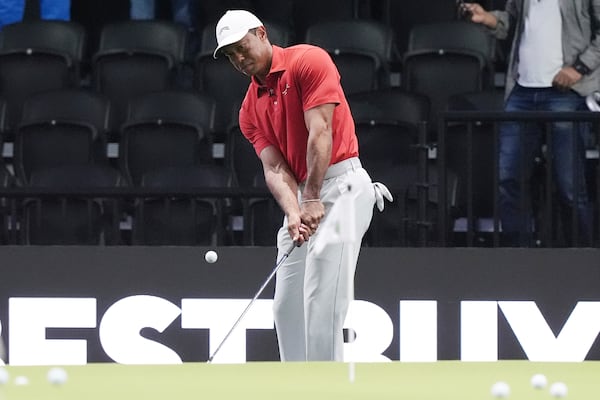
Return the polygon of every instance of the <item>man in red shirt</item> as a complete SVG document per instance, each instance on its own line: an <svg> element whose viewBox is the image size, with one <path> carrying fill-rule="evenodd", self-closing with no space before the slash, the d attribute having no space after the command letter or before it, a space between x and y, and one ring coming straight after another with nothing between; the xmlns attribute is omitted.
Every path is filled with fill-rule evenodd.
<svg viewBox="0 0 600 400"><path fill-rule="evenodd" d="M381 186L375 186L360 163L353 119L341 85L338 71L328 54L317 46L303 45L282 48L270 44L265 27L257 17L247 11L235 10L226 13L216 25L217 47L213 56L225 55L237 70L252 78L240 111L239 120L241 131L252 144L263 165L267 186L284 212L285 218L277 238L279 258L294 241L301 247L292 252L277 273L274 303L274 314L281 360L288 361L343 360L343 325L351 297L354 272L362 238L370 223L376 196L382 205ZM326 221L328 213L338 198L350 189L353 205L347 212L354 211L356 247L346 243L329 243L323 246L317 246L319 241L328 240L327 233L320 235L319 226ZM317 247L324 247L317 254Z"/></svg>

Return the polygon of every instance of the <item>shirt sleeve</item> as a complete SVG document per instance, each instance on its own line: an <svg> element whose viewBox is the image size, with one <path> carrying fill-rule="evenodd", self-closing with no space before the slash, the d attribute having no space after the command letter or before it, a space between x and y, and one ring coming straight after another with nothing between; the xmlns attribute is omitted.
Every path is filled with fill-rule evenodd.
<svg viewBox="0 0 600 400"><path fill-rule="evenodd" d="M263 149L267 147L271 144L264 135L261 134L253 119L253 116L245 102L243 102L239 113L239 123L240 129L242 133L245 137L253 146L256 153L259 157Z"/></svg>
<svg viewBox="0 0 600 400"><path fill-rule="evenodd" d="M297 80L302 99L303 107L303 112L320 105L332 103L337 105L341 103L343 94L341 87L339 73L333 61L328 53L322 49L315 47L308 50L298 59L297 72Z"/></svg>

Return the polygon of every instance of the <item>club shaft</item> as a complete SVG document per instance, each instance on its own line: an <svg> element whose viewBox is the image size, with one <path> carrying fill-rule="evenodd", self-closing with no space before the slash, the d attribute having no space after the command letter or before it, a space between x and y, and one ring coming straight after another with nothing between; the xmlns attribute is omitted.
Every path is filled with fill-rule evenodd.
<svg viewBox="0 0 600 400"><path fill-rule="evenodd" d="M213 353L209 358L207 362L211 363L214 358L221 348L249 310L253 304L258 298L269 283L283 264L293 250L297 246L294 242L288 250L282 255L281 259L277 262L275 267L249 303L230 329Z"/></svg>

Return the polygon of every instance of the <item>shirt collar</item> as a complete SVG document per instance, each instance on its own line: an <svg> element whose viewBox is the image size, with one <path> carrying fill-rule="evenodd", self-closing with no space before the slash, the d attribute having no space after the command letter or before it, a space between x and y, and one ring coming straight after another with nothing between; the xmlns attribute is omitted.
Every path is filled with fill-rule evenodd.
<svg viewBox="0 0 600 400"><path fill-rule="evenodd" d="M266 78L267 83L266 85L262 85L257 81L255 77L252 77L252 81L256 88L258 97L265 93L268 93L268 83L273 76L281 73L286 70L285 61L285 57L283 49L284 48L274 45L272 47L272 55L271 66L268 74Z"/></svg>

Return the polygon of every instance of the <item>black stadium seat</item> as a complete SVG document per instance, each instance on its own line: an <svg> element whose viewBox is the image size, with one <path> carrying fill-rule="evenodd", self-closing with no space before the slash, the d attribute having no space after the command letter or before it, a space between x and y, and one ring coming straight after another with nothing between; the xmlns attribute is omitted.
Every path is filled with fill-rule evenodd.
<svg viewBox="0 0 600 400"><path fill-rule="evenodd" d="M393 166L394 165L416 165L417 162L420 124L428 119L430 104L426 96L404 91L396 88L351 94L347 97L355 121L356 131L359 141L361 159L367 169L374 164Z"/></svg>
<svg viewBox="0 0 600 400"><path fill-rule="evenodd" d="M247 221L244 222L245 229L249 230L249 245L260 246L276 246L277 231L283 226L284 214L280 206L272 196L269 195L265 198L260 198L250 199L248 203ZM259 171L254 178L254 187L264 189L266 193L268 191L263 172Z"/></svg>
<svg viewBox="0 0 600 400"><path fill-rule="evenodd" d="M137 98L131 102L129 116L120 131L119 157L120 169L131 185L140 185L144 174L165 167L190 167L198 165L213 164L212 149L209 128L204 128L211 123L214 105L210 98L186 92L155 92Z"/></svg>
<svg viewBox="0 0 600 400"><path fill-rule="evenodd" d="M23 105L23 115L15 132L14 153L14 162L15 174L22 184L27 184L35 170L51 167L102 164L106 164L106 133L110 116L110 107L107 99L96 93L79 89L64 89L39 93L28 98Z"/></svg>
<svg viewBox="0 0 600 400"><path fill-rule="evenodd" d="M342 85L346 93L355 93L389 86L390 74L389 67L392 59L393 39L393 33L391 28L382 23L370 20L351 19L353 20L330 21L318 23L308 27L305 38L306 43L313 44L325 49L331 56L340 72Z"/></svg>
<svg viewBox="0 0 600 400"><path fill-rule="evenodd" d="M224 225L226 221L226 211L227 201L222 198L216 198L197 196L165 196L153 198L145 198L137 201L132 223L133 233L132 243L139 245L214 245L221 244L224 239ZM203 166L178 167L158 169L145 174L140 185L147 188L159 188L175 191L185 189L203 188L224 189L231 187L231 172L223 166L207 165Z"/></svg>
<svg viewBox="0 0 600 400"><path fill-rule="evenodd" d="M14 127L19 119L23 101L31 94L48 90L80 86L80 66L83 56L86 35L84 27L78 23L66 21L49 21L45 20L21 22L4 26L0 32L0 94L8 103L9 127Z"/></svg>
<svg viewBox="0 0 600 400"><path fill-rule="evenodd" d="M22 233L21 242L27 245L85 245L118 244L119 240L118 221L119 212L116 201L110 201L86 197L68 196L57 196L50 198L39 198L25 200L23 207ZM123 182L117 170L108 166L89 165L87 166L71 166L41 169L33 173L29 185L34 188L71 189L99 189L119 187Z"/></svg>
<svg viewBox="0 0 600 400"><path fill-rule="evenodd" d="M167 21L145 20L134 20L109 24L103 27L101 34L98 52L94 56L92 62L93 83L95 89L109 97L115 108L116 120L119 125L126 118L128 101L133 98L146 93L167 89L174 86L179 72L184 61L187 31L183 26Z"/></svg>

